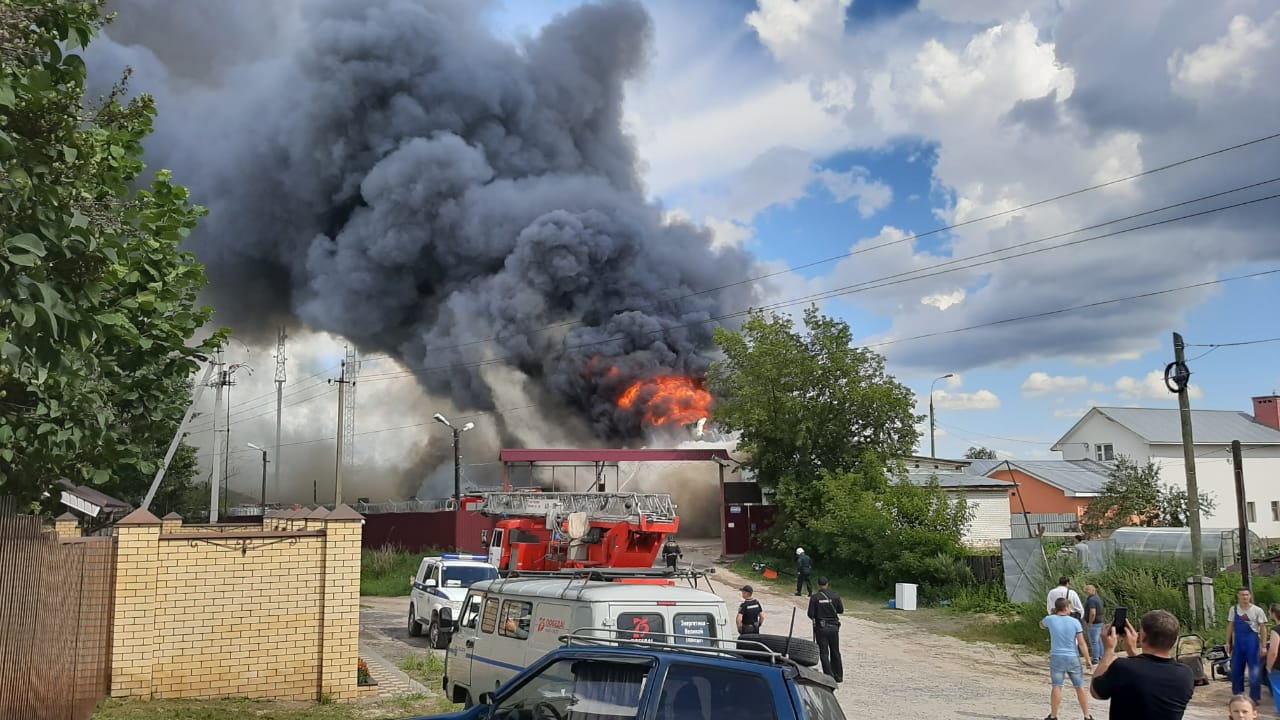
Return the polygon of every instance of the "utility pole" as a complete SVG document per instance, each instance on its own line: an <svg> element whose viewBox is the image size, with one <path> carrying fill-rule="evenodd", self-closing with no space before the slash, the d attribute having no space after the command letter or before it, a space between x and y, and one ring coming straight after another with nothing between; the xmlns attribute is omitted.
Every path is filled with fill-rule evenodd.
<svg viewBox="0 0 1280 720"><path fill-rule="evenodd" d="M1246 494L1244 480L1242 449L1240 441L1234 440L1231 446L1238 516L1239 538L1239 553L1243 587L1247 587L1252 591L1249 545L1249 533Z"/></svg>
<svg viewBox="0 0 1280 720"><path fill-rule="evenodd" d="M358 362L353 348L348 345L345 349L346 356L341 366L341 375L339 379L328 381L338 385L339 396L338 403L337 442L335 464L335 487L334 502L335 506L342 503L342 481L343 467L349 457L346 447L354 444L354 388ZM346 389L348 385L352 386L351 390Z"/></svg>
<svg viewBox="0 0 1280 720"><path fill-rule="evenodd" d="M219 420L222 414L223 396L223 389L227 380L227 374L224 368L222 353L220 349L215 351L212 363L215 369L215 379L212 384L215 389L215 401L213 413L213 446L212 450L213 462L213 470L210 481L210 494L209 523L214 524L218 523L219 515L221 474L219 470L221 457L221 438L218 426Z"/></svg>
<svg viewBox="0 0 1280 720"><path fill-rule="evenodd" d="M934 413L934 387L938 381L954 377L954 373L949 373L935 379L931 383L929 397L929 428L930 450L930 458L936 458L935 437L935 431L936 425Z"/></svg>
<svg viewBox="0 0 1280 720"><path fill-rule="evenodd" d="M280 457L283 397L283 388L286 381L286 348L287 332L284 326L279 328L276 355L276 365L274 379L277 391L276 404L276 421L274 454L276 459L273 475L273 495L278 500L280 496Z"/></svg>
<svg viewBox="0 0 1280 720"><path fill-rule="evenodd" d="M1195 465L1195 453L1191 412L1188 391L1191 372L1186 364L1184 339L1175 331L1172 335L1175 357L1175 361L1165 368L1165 380L1167 388L1178 396L1180 415L1187 497L1188 521L1191 537L1192 561L1198 575L1203 574L1203 553L1201 531L1201 521L1198 488Z"/></svg>

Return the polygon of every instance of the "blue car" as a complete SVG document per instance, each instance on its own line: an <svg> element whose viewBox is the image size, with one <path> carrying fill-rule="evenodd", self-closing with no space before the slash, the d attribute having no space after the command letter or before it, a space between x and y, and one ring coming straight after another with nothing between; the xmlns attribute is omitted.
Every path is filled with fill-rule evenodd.
<svg viewBox="0 0 1280 720"><path fill-rule="evenodd" d="M845 720L834 694L835 681L810 667L812 641L795 639L788 644L803 652L789 654L805 660L803 664L780 652L789 642L777 636L754 636L769 642L723 640L712 647L693 647L665 642L661 636L639 639L629 631L626 638L615 637L617 630L584 629L564 637L564 646L552 651L493 692L480 695L478 704L460 712L435 717L471 720L710 720L721 718L728 720Z"/></svg>

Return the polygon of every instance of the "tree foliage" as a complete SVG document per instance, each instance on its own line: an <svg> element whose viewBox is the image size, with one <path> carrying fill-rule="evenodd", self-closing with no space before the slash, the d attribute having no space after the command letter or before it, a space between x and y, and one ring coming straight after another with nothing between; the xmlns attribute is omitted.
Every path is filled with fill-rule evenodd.
<svg viewBox="0 0 1280 720"><path fill-rule="evenodd" d="M966 459L982 459L993 460L998 459L997 455L995 451L982 446L970 446L962 456Z"/></svg>
<svg viewBox="0 0 1280 720"><path fill-rule="evenodd" d="M1121 456L1117 458L1100 495L1089 503L1081 522L1082 529L1091 534L1126 526L1155 527L1185 527L1188 521L1187 496L1186 491L1160 481L1158 465L1152 462L1140 466L1129 458ZM1200 507L1202 513L1211 514L1216 504L1211 494L1201 492Z"/></svg>
<svg viewBox="0 0 1280 720"><path fill-rule="evenodd" d="M190 377L200 356L222 340L219 332L201 344L190 341L211 316L211 310L197 305L196 294L206 283L203 267L178 247L204 212L162 171L145 184L142 141L150 133L155 104L148 95L125 101L122 85L109 97L87 104L84 94L87 67L76 51L85 47L103 24L99 1L9 0L0 4L0 493L35 501L62 479L95 483L126 500L140 499L189 402Z"/></svg>

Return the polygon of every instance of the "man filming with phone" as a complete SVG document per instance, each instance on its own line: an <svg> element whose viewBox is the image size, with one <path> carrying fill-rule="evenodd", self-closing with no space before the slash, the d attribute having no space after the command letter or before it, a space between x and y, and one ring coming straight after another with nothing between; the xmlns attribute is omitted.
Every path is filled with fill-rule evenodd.
<svg viewBox="0 0 1280 720"><path fill-rule="evenodd" d="M1179 631L1179 622L1169 611L1153 610L1143 615L1140 622L1141 632L1137 632L1118 607L1117 621L1105 629L1103 637L1104 655L1092 677L1090 689L1092 697L1103 700L1111 699L1110 718L1129 720L1181 720L1194 691L1194 679L1191 669L1175 661L1171 656ZM1117 660L1116 648L1122 637L1127 657ZM1122 619L1125 626L1118 631L1117 625Z"/></svg>

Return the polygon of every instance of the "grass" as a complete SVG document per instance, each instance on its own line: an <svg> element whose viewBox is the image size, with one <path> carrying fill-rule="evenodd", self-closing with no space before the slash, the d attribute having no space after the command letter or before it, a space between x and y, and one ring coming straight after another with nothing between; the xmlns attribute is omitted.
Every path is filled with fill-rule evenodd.
<svg viewBox="0 0 1280 720"><path fill-rule="evenodd" d="M108 700L100 705L90 720L400 720L407 717L438 714L455 708L452 704L442 705L441 697L417 695L358 704L329 704L233 699L201 700L158 700L150 701Z"/></svg>
<svg viewBox="0 0 1280 720"><path fill-rule="evenodd" d="M361 554L361 595L395 597L408 596L410 592L410 578L415 575L423 557L439 553L433 550L414 552L407 551L397 546L390 546L376 550L364 550Z"/></svg>

